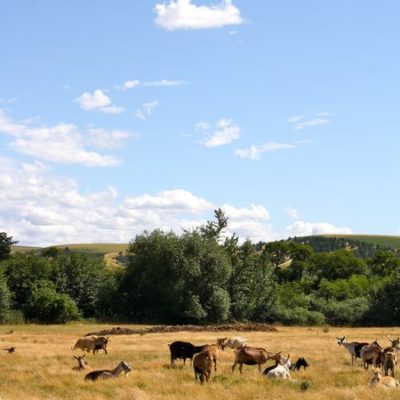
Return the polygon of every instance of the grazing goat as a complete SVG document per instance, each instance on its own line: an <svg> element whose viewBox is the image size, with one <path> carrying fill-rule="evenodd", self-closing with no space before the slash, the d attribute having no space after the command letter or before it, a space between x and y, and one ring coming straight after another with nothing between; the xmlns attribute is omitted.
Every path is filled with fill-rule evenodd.
<svg viewBox="0 0 400 400"><path fill-rule="evenodd" d="M391 372L390 376L395 377L395 366L397 362L396 356L393 351L392 353L388 351L383 353L383 365L385 376L389 376L389 369Z"/></svg>
<svg viewBox="0 0 400 400"><path fill-rule="evenodd" d="M79 349L83 350L88 352L93 351L93 355L94 353L101 349L104 350L105 354L107 354L107 347L109 339L109 337L98 336L92 336L90 337L86 337L79 339L78 340L72 350Z"/></svg>
<svg viewBox="0 0 400 400"><path fill-rule="evenodd" d="M198 353L202 351L205 345L200 346L196 346L189 342L176 341L168 345L170 350L171 367L176 359L183 359L184 366L187 358L192 362L194 354Z"/></svg>
<svg viewBox="0 0 400 400"><path fill-rule="evenodd" d="M373 376L370 382L370 386L374 387L378 386L382 386L390 388L395 388L399 386L399 382L392 377L386 376L382 376L380 369L372 368Z"/></svg>
<svg viewBox="0 0 400 400"><path fill-rule="evenodd" d="M232 367L232 372L234 372L236 365L239 364L239 370L241 375L242 373L243 364L248 365L258 365L259 372L261 369L261 365L265 363L270 359L277 361L279 361L281 356L280 357L281 352L274 354L269 353L265 349L261 348L247 347L248 346L235 350L235 359L234 363Z"/></svg>
<svg viewBox="0 0 400 400"><path fill-rule="evenodd" d="M94 381L100 378L104 379L115 378L119 376L121 372L125 372L126 377L132 369L130 365L124 361L121 361L114 369L110 370L96 370L91 372L86 375L84 379L86 380L90 380Z"/></svg>
<svg viewBox="0 0 400 400"><path fill-rule="evenodd" d="M85 358L85 354L81 355L83 356L74 356L74 357L77 361L78 362L78 366L73 367L72 369L78 371L82 370L86 368L87 362L83 359Z"/></svg>
<svg viewBox="0 0 400 400"><path fill-rule="evenodd" d="M290 354L286 359L282 359L280 365L277 366L273 369L267 372L266 376L273 379L276 378L288 380L291 380L290 371L291 363L290 358Z"/></svg>
<svg viewBox="0 0 400 400"><path fill-rule="evenodd" d="M309 367L309 364L305 358L301 357L302 358L298 358L298 360L293 364L292 364L290 369L295 371L299 371L303 366L304 370L308 367Z"/></svg>
<svg viewBox="0 0 400 400"><path fill-rule="evenodd" d="M363 346L360 352L361 358L363 362L364 368L364 369L368 369L369 364L373 364L376 367L381 365L383 354L382 348L377 341L378 340L376 340L369 345Z"/></svg>
<svg viewBox="0 0 400 400"><path fill-rule="evenodd" d="M225 338L221 338L217 339L217 346L223 350L224 351L226 346L227 347L235 349L238 349L245 346L247 339L246 339L242 337L234 337L230 338L226 337Z"/></svg>
<svg viewBox="0 0 400 400"><path fill-rule="evenodd" d="M361 350L364 346L368 345L368 343L358 342L350 342L350 343L345 340L345 336L342 337L336 337L338 346L339 345L343 345L348 351L351 355L352 366L353 365L355 365L356 361L356 359L361 357L361 353L360 355Z"/></svg>
<svg viewBox="0 0 400 400"><path fill-rule="evenodd" d="M200 384L204 384L204 377L208 383L211 375L213 358L213 354L211 350L204 350L194 356L193 365L195 376L195 382L199 376Z"/></svg>

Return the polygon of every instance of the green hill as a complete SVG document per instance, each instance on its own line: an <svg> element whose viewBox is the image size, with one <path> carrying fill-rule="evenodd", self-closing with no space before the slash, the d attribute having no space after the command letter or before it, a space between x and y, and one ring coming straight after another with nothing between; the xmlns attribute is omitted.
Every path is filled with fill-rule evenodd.
<svg viewBox="0 0 400 400"><path fill-rule="evenodd" d="M342 238L352 240L364 242L375 245L378 245L384 247L389 247L400 250L400 236L376 235L351 234L331 234L329 235L322 235L320 236L329 237Z"/></svg>

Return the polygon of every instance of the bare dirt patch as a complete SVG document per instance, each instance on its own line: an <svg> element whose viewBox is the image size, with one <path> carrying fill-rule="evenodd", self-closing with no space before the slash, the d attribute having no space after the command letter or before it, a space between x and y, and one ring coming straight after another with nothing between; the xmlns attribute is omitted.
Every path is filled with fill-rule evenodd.
<svg viewBox="0 0 400 400"><path fill-rule="evenodd" d="M252 331L257 332L277 332L278 330L271 325L258 323L250 323L246 324L235 324L213 325L162 325L145 328L136 329L116 327L99 331L87 333L85 336L123 335L138 334L142 335L152 333L167 333L188 331L191 332L220 332L227 331L248 332Z"/></svg>

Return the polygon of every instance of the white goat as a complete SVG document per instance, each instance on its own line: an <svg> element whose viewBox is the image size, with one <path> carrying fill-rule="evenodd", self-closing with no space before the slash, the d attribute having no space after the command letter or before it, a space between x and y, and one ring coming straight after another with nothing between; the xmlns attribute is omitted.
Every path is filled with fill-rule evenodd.
<svg viewBox="0 0 400 400"><path fill-rule="evenodd" d="M345 336L342 337L336 337L338 346L339 345L341 345L345 347L351 355L352 366L353 365L355 365L356 361L356 359L361 357L360 352L363 347L369 344L365 342L350 342L350 343L345 340Z"/></svg>
<svg viewBox="0 0 400 400"><path fill-rule="evenodd" d="M285 359L281 358L281 364L277 366L273 369L269 371L266 375L269 378L273 378L291 380L290 371L291 363L290 359L290 355Z"/></svg>
<svg viewBox="0 0 400 400"><path fill-rule="evenodd" d="M236 336L238 337L227 338L229 337L221 338L217 339L217 346L223 350L227 347L234 349L238 349L244 347L247 341L247 339L242 337Z"/></svg>

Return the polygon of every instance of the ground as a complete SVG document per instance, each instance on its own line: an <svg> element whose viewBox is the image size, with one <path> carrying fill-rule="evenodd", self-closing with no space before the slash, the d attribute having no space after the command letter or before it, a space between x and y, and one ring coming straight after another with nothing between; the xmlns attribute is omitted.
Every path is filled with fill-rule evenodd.
<svg viewBox="0 0 400 400"><path fill-rule="evenodd" d="M361 399L365 400L378 398L395 399L400 398L400 389L371 389L368 385L372 373L363 371L359 360L357 367L352 367L349 352L336 344L335 336L344 335L350 340L371 341L378 339L382 345L388 346L388 337L400 336L400 328L340 328L316 327L310 328L278 327L278 332L247 332L240 335L247 337L249 345L264 347L269 351L274 352L282 350L285 355L290 354L293 361L303 355L312 365L307 371L291 373L295 381L269 381L253 366L244 366L242 377L237 369L232 375L231 368L234 357L232 350L221 351L217 374L212 375L211 383L203 386L195 383L193 371L188 362L184 368L179 360L174 368L170 368L168 344L175 340L186 340L196 344L215 343L217 337L233 336L236 332L202 332L196 333L190 332L112 336L109 345L109 354L87 355L88 369L80 373L71 369L76 363L72 356L81 352L70 350L78 338L88 332L104 329L107 325L81 324L70 324L62 326L18 325L12 326L0 325L0 349L16 346L15 352L10 354L2 350L0 354L0 400L54 400L58 399L99 400L114 398L139 400L158 399L182 400L187 399L207 400L216 399L221 400L294 399ZM94 369L113 368L122 360L127 361L134 369L128 377L121 376L114 380L94 382L84 382L84 374ZM309 387L305 392L301 387Z"/></svg>

